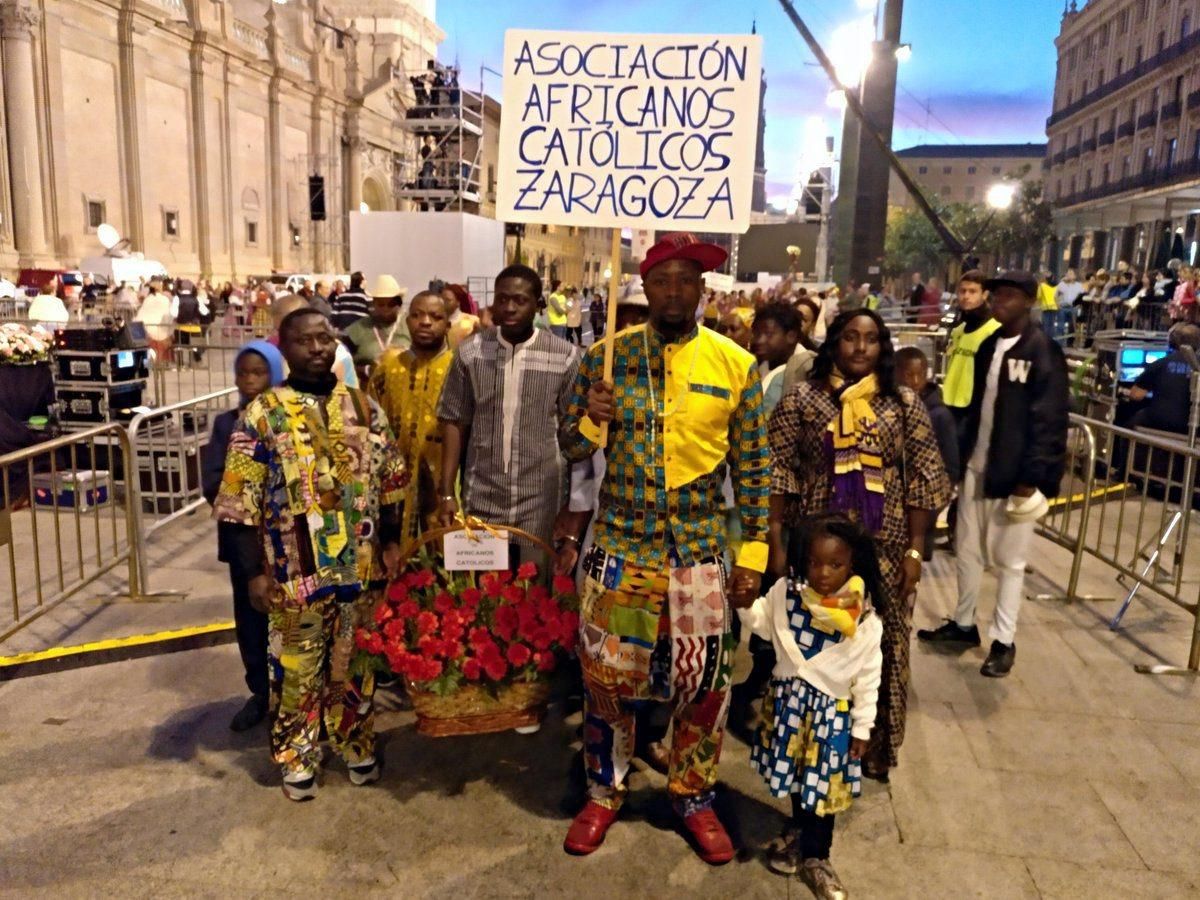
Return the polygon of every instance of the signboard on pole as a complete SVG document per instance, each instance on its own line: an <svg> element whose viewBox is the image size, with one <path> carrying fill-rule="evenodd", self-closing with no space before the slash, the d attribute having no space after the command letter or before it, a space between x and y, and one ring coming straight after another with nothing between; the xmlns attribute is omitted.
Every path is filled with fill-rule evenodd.
<svg viewBox="0 0 1200 900"><path fill-rule="evenodd" d="M513 222L678 231L741 233L749 228L761 82L762 37L754 35L645 35L509 30L506 34L496 218Z"/></svg>

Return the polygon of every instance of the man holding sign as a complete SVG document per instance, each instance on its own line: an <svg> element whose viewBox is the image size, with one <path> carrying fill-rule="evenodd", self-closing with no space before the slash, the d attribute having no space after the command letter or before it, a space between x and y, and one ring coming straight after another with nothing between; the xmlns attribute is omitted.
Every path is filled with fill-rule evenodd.
<svg viewBox="0 0 1200 900"><path fill-rule="evenodd" d="M704 861L717 865L733 859L733 845L712 809L717 765L723 738L734 647L729 604L748 605L757 597L766 560L769 457L760 386L753 356L695 321L704 273L724 263L726 251L683 233L665 237L650 250L641 266L650 322L611 336L585 353L563 429L563 451L571 460L583 460L601 448L607 457L595 527L595 545L585 561L580 654L586 693L585 754L590 800L571 825L563 846L570 853L586 854L598 849L620 806L634 744L634 708L647 701L671 702L673 714L668 790ZM726 519L721 491L729 467L744 538L731 574L725 573ZM613 381L603 380L604 346L612 341Z"/></svg>

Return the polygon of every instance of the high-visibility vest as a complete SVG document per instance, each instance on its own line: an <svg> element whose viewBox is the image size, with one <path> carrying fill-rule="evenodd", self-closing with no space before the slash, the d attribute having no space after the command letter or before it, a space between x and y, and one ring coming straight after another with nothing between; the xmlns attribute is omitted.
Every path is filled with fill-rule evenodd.
<svg viewBox="0 0 1200 900"><path fill-rule="evenodd" d="M975 357L982 343L1001 326L996 319L991 319L975 330L968 334L965 323L959 325L952 330L947 354L946 371L943 387L943 401L947 407L966 408L971 402L974 383L974 363Z"/></svg>

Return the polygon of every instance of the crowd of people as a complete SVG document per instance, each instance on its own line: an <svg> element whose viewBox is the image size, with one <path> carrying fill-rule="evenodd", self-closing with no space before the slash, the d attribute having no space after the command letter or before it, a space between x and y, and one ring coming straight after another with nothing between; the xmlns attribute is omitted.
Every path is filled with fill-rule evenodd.
<svg viewBox="0 0 1200 900"><path fill-rule="evenodd" d="M702 275L723 265L726 251L684 234L663 237L641 262L642 292L614 297L617 331L583 349L571 291L518 264L499 272L487 322L476 318L461 290L425 291L406 301L392 282L378 280L348 326L345 304L284 303L271 338L248 343L235 362L241 405L217 421L205 464L205 491L214 504L222 559L228 563L249 700L231 724L239 731L269 719L271 749L287 798L306 801L318 793L321 727L356 785L370 785L382 774L373 729L374 675L350 665L353 632L402 565L400 547L428 529L473 519L530 533L538 542L513 535L509 565L532 561L578 580L581 609L577 656L584 697L583 760L589 799L568 828L563 848L579 856L597 851L620 812L633 757L645 753L667 773L667 788L689 841L706 863L728 863L735 848L712 806L726 728L749 734L751 763L773 796L791 798L794 816L768 852L772 870L801 877L820 898L847 895L830 861L835 819L860 793L863 776L885 781L900 761L905 729L913 610L937 515L957 492L959 605L953 620L919 638L963 651L981 643L975 619L985 557L1000 568L1000 588L983 675L1001 678L1012 669L1026 551L1066 464L1066 372L1062 352L1036 322L1038 283L1028 273L966 274L956 288L963 321L953 333L944 399L919 352L897 353L879 309L785 289L768 298L705 294ZM740 634L750 639L750 678L733 685L733 657ZM666 712L657 741L645 741L656 708ZM359 366L337 369L342 348ZM359 279L339 299L364 293Z"/></svg>

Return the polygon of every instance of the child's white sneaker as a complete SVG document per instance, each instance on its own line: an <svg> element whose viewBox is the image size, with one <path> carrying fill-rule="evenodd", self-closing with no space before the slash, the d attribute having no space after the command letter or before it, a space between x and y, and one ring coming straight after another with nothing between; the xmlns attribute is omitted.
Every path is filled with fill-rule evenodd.
<svg viewBox="0 0 1200 900"><path fill-rule="evenodd" d="M803 860L800 870L800 876L816 897L822 900L846 900L848 894L828 859L811 858Z"/></svg>
<svg viewBox="0 0 1200 900"><path fill-rule="evenodd" d="M349 780L353 786L365 786L379 781L381 774L381 767L378 761L373 757L356 765L348 767Z"/></svg>

